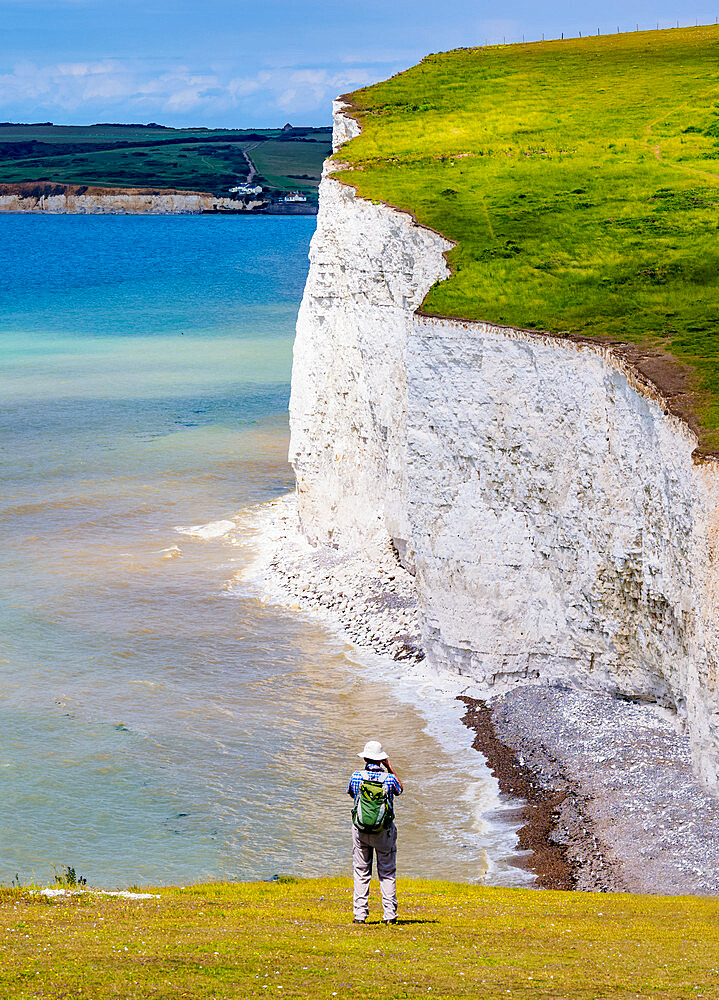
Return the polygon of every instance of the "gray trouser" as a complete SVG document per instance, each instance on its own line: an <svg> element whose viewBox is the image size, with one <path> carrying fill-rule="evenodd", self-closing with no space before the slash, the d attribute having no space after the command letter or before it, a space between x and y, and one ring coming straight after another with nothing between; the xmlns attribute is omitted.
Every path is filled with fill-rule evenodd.
<svg viewBox="0 0 719 1000"><path fill-rule="evenodd" d="M396 877L396 851L397 831L394 825L388 829L379 833L364 833L353 827L354 911L354 919L366 919L369 911L369 896L372 868L373 852L377 855L377 873L380 883L384 920L393 919L397 916Z"/></svg>

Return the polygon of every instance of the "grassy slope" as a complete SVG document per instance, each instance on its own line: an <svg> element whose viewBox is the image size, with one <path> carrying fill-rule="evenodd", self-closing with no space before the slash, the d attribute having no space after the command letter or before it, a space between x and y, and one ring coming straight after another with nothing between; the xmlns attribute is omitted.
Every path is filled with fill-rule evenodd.
<svg viewBox="0 0 719 1000"><path fill-rule="evenodd" d="M706 444L719 445L719 245L716 234L719 199L719 27L707 27L454 51L430 56L404 74L352 94L363 136L344 147L339 158L362 171L342 174L363 196L397 205L459 244L449 255L454 277L431 290L423 306L425 313L485 320L527 328L646 344L667 352L694 368L698 415L706 433Z"/></svg>
<svg viewBox="0 0 719 1000"><path fill-rule="evenodd" d="M35 996L50 998L192 998L198 1000L265 997L402 997L551 998L716 997L718 900L707 899L483 889L464 884L409 882L400 884L401 922L390 929L376 922L364 927L351 926L351 884L348 878L155 890L161 898L147 901L88 896L52 901L17 890L0 890L0 995L6 1000Z"/></svg>
<svg viewBox="0 0 719 1000"><path fill-rule="evenodd" d="M323 146L318 157L318 144L308 143L303 144L269 141L252 150L250 155L257 169L264 178L275 188L298 190L310 194L316 192L321 176L323 160L331 153L331 141L329 147Z"/></svg>
<svg viewBox="0 0 719 1000"><path fill-rule="evenodd" d="M270 170L266 178L269 187L281 192L298 187L298 181L285 177L285 173L312 174L302 182L310 194L316 194L322 162L331 150L330 130L312 134L313 141L302 141L301 135L292 141L278 141L279 130L262 130L266 138L258 143L258 133L224 130L190 129L186 130L122 127L0 126L0 183L46 180L61 183L102 186L143 187L211 191L220 194L247 177L248 167L242 151L249 147L251 156L261 157L263 165L257 164L260 173L264 175L264 163L272 169L279 158L281 170Z"/></svg>

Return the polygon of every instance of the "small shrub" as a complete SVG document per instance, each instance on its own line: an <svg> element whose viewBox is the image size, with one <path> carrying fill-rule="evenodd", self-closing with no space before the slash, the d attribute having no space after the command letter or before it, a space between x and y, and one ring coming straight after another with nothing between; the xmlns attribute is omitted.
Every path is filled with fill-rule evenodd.
<svg viewBox="0 0 719 1000"><path fill-rule="evenodd" d="M57 869L54 869L54 881L56 885L67 888L83 887L87 885L87 878L77 875L75 868L71 866L65 866L59 873Z"/></svg>

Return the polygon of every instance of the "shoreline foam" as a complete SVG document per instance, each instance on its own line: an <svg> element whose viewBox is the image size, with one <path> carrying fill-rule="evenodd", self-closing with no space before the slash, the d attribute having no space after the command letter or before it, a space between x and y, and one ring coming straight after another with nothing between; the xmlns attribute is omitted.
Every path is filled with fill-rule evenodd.
<svg viewBox="0 0 719 1000"><path fill-rule="evenodd" d="M533 865L539 887L549 889L595 891L624 891L626 887L617 863L609 860L607 846L599 842L579 787L564 774L553 773L551 782L547 781L535 754L532 767L527 765L526 759L499 736L495 711L486 701L460 696L467 709L463 721L476 735L472 746L485 756L504 793L521 796L524 802L520 812L523 823L518 832L520 848L532 852Z"/></svg>
<svg viewBox="0 0 719 1000"><path fill-rule="evenodd" d="M230 592L253 592L262 600L306 615L350 645L345 659L364 675L390 685L394 698L420 712L426 733L449 753L467 783L458 796L466 802L474 832L493 846L494 858L482 847L486 861L484 879L488 885L527 886L535 881L524 852L517 846L520 800L501 792L495 777L474 749L462 719L464 708L457 695L475 690L467 679L450 673L438 673L427 666L421 648L413 578L399 564L391 545L378 544L350 554L324 546L313 547L301 533L295 494L244 511L236 517L237 530L227 541L252 551L252 558L228 585Z"/></svg>

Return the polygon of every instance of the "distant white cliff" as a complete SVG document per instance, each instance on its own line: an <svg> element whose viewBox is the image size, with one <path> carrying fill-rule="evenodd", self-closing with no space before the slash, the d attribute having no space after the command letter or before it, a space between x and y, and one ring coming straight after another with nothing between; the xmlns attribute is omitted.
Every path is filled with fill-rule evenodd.
<svg viewBox="0 0 719 1000"><path fill-rule="evenodd" d="M457 670L495 692L512 684L566 676L675 709L686 720L701 777L716 790L719 753L719 462L694 455L698 440L686 424L670 414L661 395L608 347L495 326L422 317L415 313L431 285L449 274L443 255L450 244L399 211L361 199L348 187L327 176L321 182L318 227L312 243L310 271L298 321L291 395L291 450L303 531L312 542L344 548L391 538L403 565L415 573L424 646L430 665ZM335 138L338 146L358 129L338 106L335 110Z"/></svg>
<svg viewBox="0 0 719 1000"><path fill-rule="evenodd" d="M6 184L0 185L0 212L64 214L199 214L204 212L237 211L248 211L266 206L265 199L249 199L245 202L201 192L89 187L75 185L47 184L41 182L37 184L28 183L14 185Z"/></svg>

